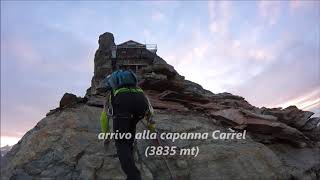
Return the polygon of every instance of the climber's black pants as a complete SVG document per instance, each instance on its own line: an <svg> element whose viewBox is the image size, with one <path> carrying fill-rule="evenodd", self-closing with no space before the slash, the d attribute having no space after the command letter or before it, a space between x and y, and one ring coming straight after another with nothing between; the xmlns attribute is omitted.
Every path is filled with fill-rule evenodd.
<svg viewBox="0 0 320 180"><path fill-rule="evenodd" d="M141 175L135 164L133 153L133 147L134 139L136 131L136 124L143 116L148 107L145 101L143 94L131 93L132 94L127 93L123 93L116 96L113 100L114 116L113 120L113 124L114 132L118 131L120 133L131 133L131 139L121 139L115 140L116 147L118 156L121 164L122 169L127 176L127 180L141 180Z"/></svg>

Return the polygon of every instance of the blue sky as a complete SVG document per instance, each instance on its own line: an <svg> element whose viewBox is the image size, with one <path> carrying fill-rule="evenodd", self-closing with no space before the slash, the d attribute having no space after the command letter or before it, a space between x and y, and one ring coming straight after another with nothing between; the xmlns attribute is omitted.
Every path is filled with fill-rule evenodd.
<svg viewBox="0 0 320 180"><path fill-rule="evenodd" d="M117 44L130 39L144 43L156 43L158 47L158 54L188 79L198 83L215 93L227 91L245 97L251 104L261 107L287 106L293 104L305 109L320 113L320 27L319 23L320 15L320 3L316 1L268 1L172 2L167 1L145 2L72 2L49 2L31 1L25 2L19 1L13 2L1 1L1 146L14 143L27 131L33 127L51 109L57 107L60 99L65 92L70 92L82 97L90 85L90 81L93 74L93 61L99 35L107 31L113 33Z"/></svg>

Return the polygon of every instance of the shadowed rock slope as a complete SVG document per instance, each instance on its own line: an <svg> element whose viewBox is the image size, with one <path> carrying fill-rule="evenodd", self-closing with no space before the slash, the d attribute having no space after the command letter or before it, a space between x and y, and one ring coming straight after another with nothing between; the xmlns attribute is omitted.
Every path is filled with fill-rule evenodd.
<svg viewBox="0 0 320 180"><path fill-rule="evenodd" d="M185 180L190 179L264 179L268 180L311 179L320 179L320 117L311 117L314 113L300 110L294 106L283 109L279 108L258 108L251 105L242 97L226 93L215 94L204 89L199 85L185 79L160 57L152 55L153 65L144 68L139 70L140 85L148 95L155 110L155 119L158 129L163 132L211 132L218 129L224 132L229 132L228 127L238 131L247 131L247 139L237 140L215 140L211 138L207 140L178 140L173 143L181 148L198 146L200 151L198 157L178 156L157 158L144 156L144 151L147 146L158 144L153 140L137 140L135 148L136 163L145 179L181 179ZM115 43L112 33L105 33L99 37L99 47L94 58L95 70L91 86L83 98L66 93L61 100L59 108L52 110L11 149L4 157L1 168L2 179L126 179L121 169L113 142L107 149L103 149L103 143L96 138L99 131L99 118L106 95L99 88L101 80L111 69L110 50ZM140 132L146 128L140 122L136 130Z"/></svg>

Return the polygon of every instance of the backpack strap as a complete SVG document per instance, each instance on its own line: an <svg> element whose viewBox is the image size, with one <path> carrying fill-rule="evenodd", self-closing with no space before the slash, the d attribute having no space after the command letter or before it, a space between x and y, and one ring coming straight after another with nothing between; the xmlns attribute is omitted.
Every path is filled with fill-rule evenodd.
<svg viewBox="0 0 320 180"><path fill-rule="evenodd" d="M107 103L107 112L108 116L113 116L113 101L114 95L113 90L112 90L109 95L107 101L106 105Z"/></svg>
<svg viewBox="0 0 320 180"><path fill-rule="evenodd" d="M122 93L143 93L143 90L139 87L130 88L128 87L124 87L114 90L113 91L113 97L114 97L119 94Z"/></svg>

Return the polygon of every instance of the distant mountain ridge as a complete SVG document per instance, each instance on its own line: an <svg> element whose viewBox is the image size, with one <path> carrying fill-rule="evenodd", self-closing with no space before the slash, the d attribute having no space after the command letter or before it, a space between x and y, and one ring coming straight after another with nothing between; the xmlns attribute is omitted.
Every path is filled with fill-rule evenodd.
<svg viewBox="0 0 320 180"><path fill-rule="evenodd" d="M1 153L1 157L5 155L5 154L11 150L12 146L7 145L0 148Z"/></svg>

